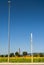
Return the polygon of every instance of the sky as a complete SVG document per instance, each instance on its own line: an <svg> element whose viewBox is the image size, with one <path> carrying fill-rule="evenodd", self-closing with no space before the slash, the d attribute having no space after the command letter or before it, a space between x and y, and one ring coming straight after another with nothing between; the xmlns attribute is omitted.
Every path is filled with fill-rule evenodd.
<svg viewBox="0 0 44 65"><path fill-rule="evenodd" d="M19 50L19 47L22 54L23 51L28 51L26 52L30 53L30 44L31 46L30 39L30 35L32 31L33 39L32 38L33 42L32 41L33 48L33 52L44 52L44 0L11 0L10 11L10 52L14 52L14 53ZM8 4L8 0L0 0L0 54L7 54L8 52L8 6L9 8Z"/></svg>

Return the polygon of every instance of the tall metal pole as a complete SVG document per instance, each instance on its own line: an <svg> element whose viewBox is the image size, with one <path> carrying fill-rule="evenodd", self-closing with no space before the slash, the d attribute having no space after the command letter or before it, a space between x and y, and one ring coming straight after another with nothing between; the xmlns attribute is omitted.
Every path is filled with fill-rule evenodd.
<svg viewBox="0 0 44 65"><path fill-rule="evenodd" d="M19 55L20 53L20 47L19 49Z"/></svg>
<svg viewBox="0 0 44 65"><path fill-rule="evenodd" d="M8 15L8 62L9 62L10 50L10 5L11 1L8 1L9 10Z"/></svg>
<svg viewBox="0 0 44 65"><path fill-rule="evenodd" d="M32 42L32 32L31 34L31 61L33 64L33 53Z"/></svg>

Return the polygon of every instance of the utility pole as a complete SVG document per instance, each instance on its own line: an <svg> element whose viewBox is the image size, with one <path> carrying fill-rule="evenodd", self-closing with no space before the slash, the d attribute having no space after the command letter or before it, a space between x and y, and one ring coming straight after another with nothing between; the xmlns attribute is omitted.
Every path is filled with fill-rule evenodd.
<svg viewBox="0 0 44 65"><path fill-rule="evenodd" d="M8 1L8 62L9 62L10 50L10 5L11 1Z"/></svg>
<svg viewBox="0 0 44 65"><path fill-rule="evenodd" d="M32 40L32 32L31 34L31 61L33 64L33 51Z"/></svg>
<svg viewBox="0 0 44 65"><path fill-rule="evenodd" d="M19 55L20 53L20 47L19 49Z"/></svg>

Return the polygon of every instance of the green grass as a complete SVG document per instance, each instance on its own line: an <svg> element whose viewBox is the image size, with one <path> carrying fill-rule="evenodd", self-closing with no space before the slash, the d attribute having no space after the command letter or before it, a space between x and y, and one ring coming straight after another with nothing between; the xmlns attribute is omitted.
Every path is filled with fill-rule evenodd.
<svg viewBox="0 0 44 65"><path fill-rule="evenodd" d="M26 63L27 61L28 63L31 62L31 58L12 58L11 57L10 62L14 62L12 63L17 62L21 62L19 63L24 62ZM34 57L33 62L44 62L44 58L35 58ZM0 62L8 62L7 58L0 58Z"/></svg>
<svg viewBox="0 0 44 65"><path fill-rule="evenodd" d="M22 58L23 59L15 59L9 61L11 62L31 62L31 60L30 59L26 59Z"/></svg>

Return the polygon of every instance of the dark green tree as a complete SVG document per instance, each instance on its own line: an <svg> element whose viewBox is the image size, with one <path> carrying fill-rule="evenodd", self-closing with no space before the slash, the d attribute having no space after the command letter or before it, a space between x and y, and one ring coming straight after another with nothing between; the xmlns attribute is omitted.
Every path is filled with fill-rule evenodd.
<svg viewBox="0 0 44 65"><path fill-rule="evenodd" d="M17 52L15 52L15 56L19 56L21 55Z"/></svg>
<svg viewBox="0 0 44 65"><path fill-rule="evenodd" d="M7 53L5 56L6 57L8 57Z"/></svg>
<svg viewBox="0 0 44 65"><path fill-rule="evenodd" d="M43 53L39 53L40 57L43 57L44 56Z"/></svg>
<svg viewBox="0 0 44 65"><path fill-rule="evenodd" d="M4 55L0 55L0 57L4 57Z"/></svg>
<svg viewBox="0 0 44 65"><path fill-rule="evenodd" d="M15 56L14 53L10 53L10 57L14 57Z"/></svg>
<svg viewBox="0 0 44 65"><path fill-rule="evenodd" d="M29 55L28 54L25 50L23 53L23 56Z"/></svg>

